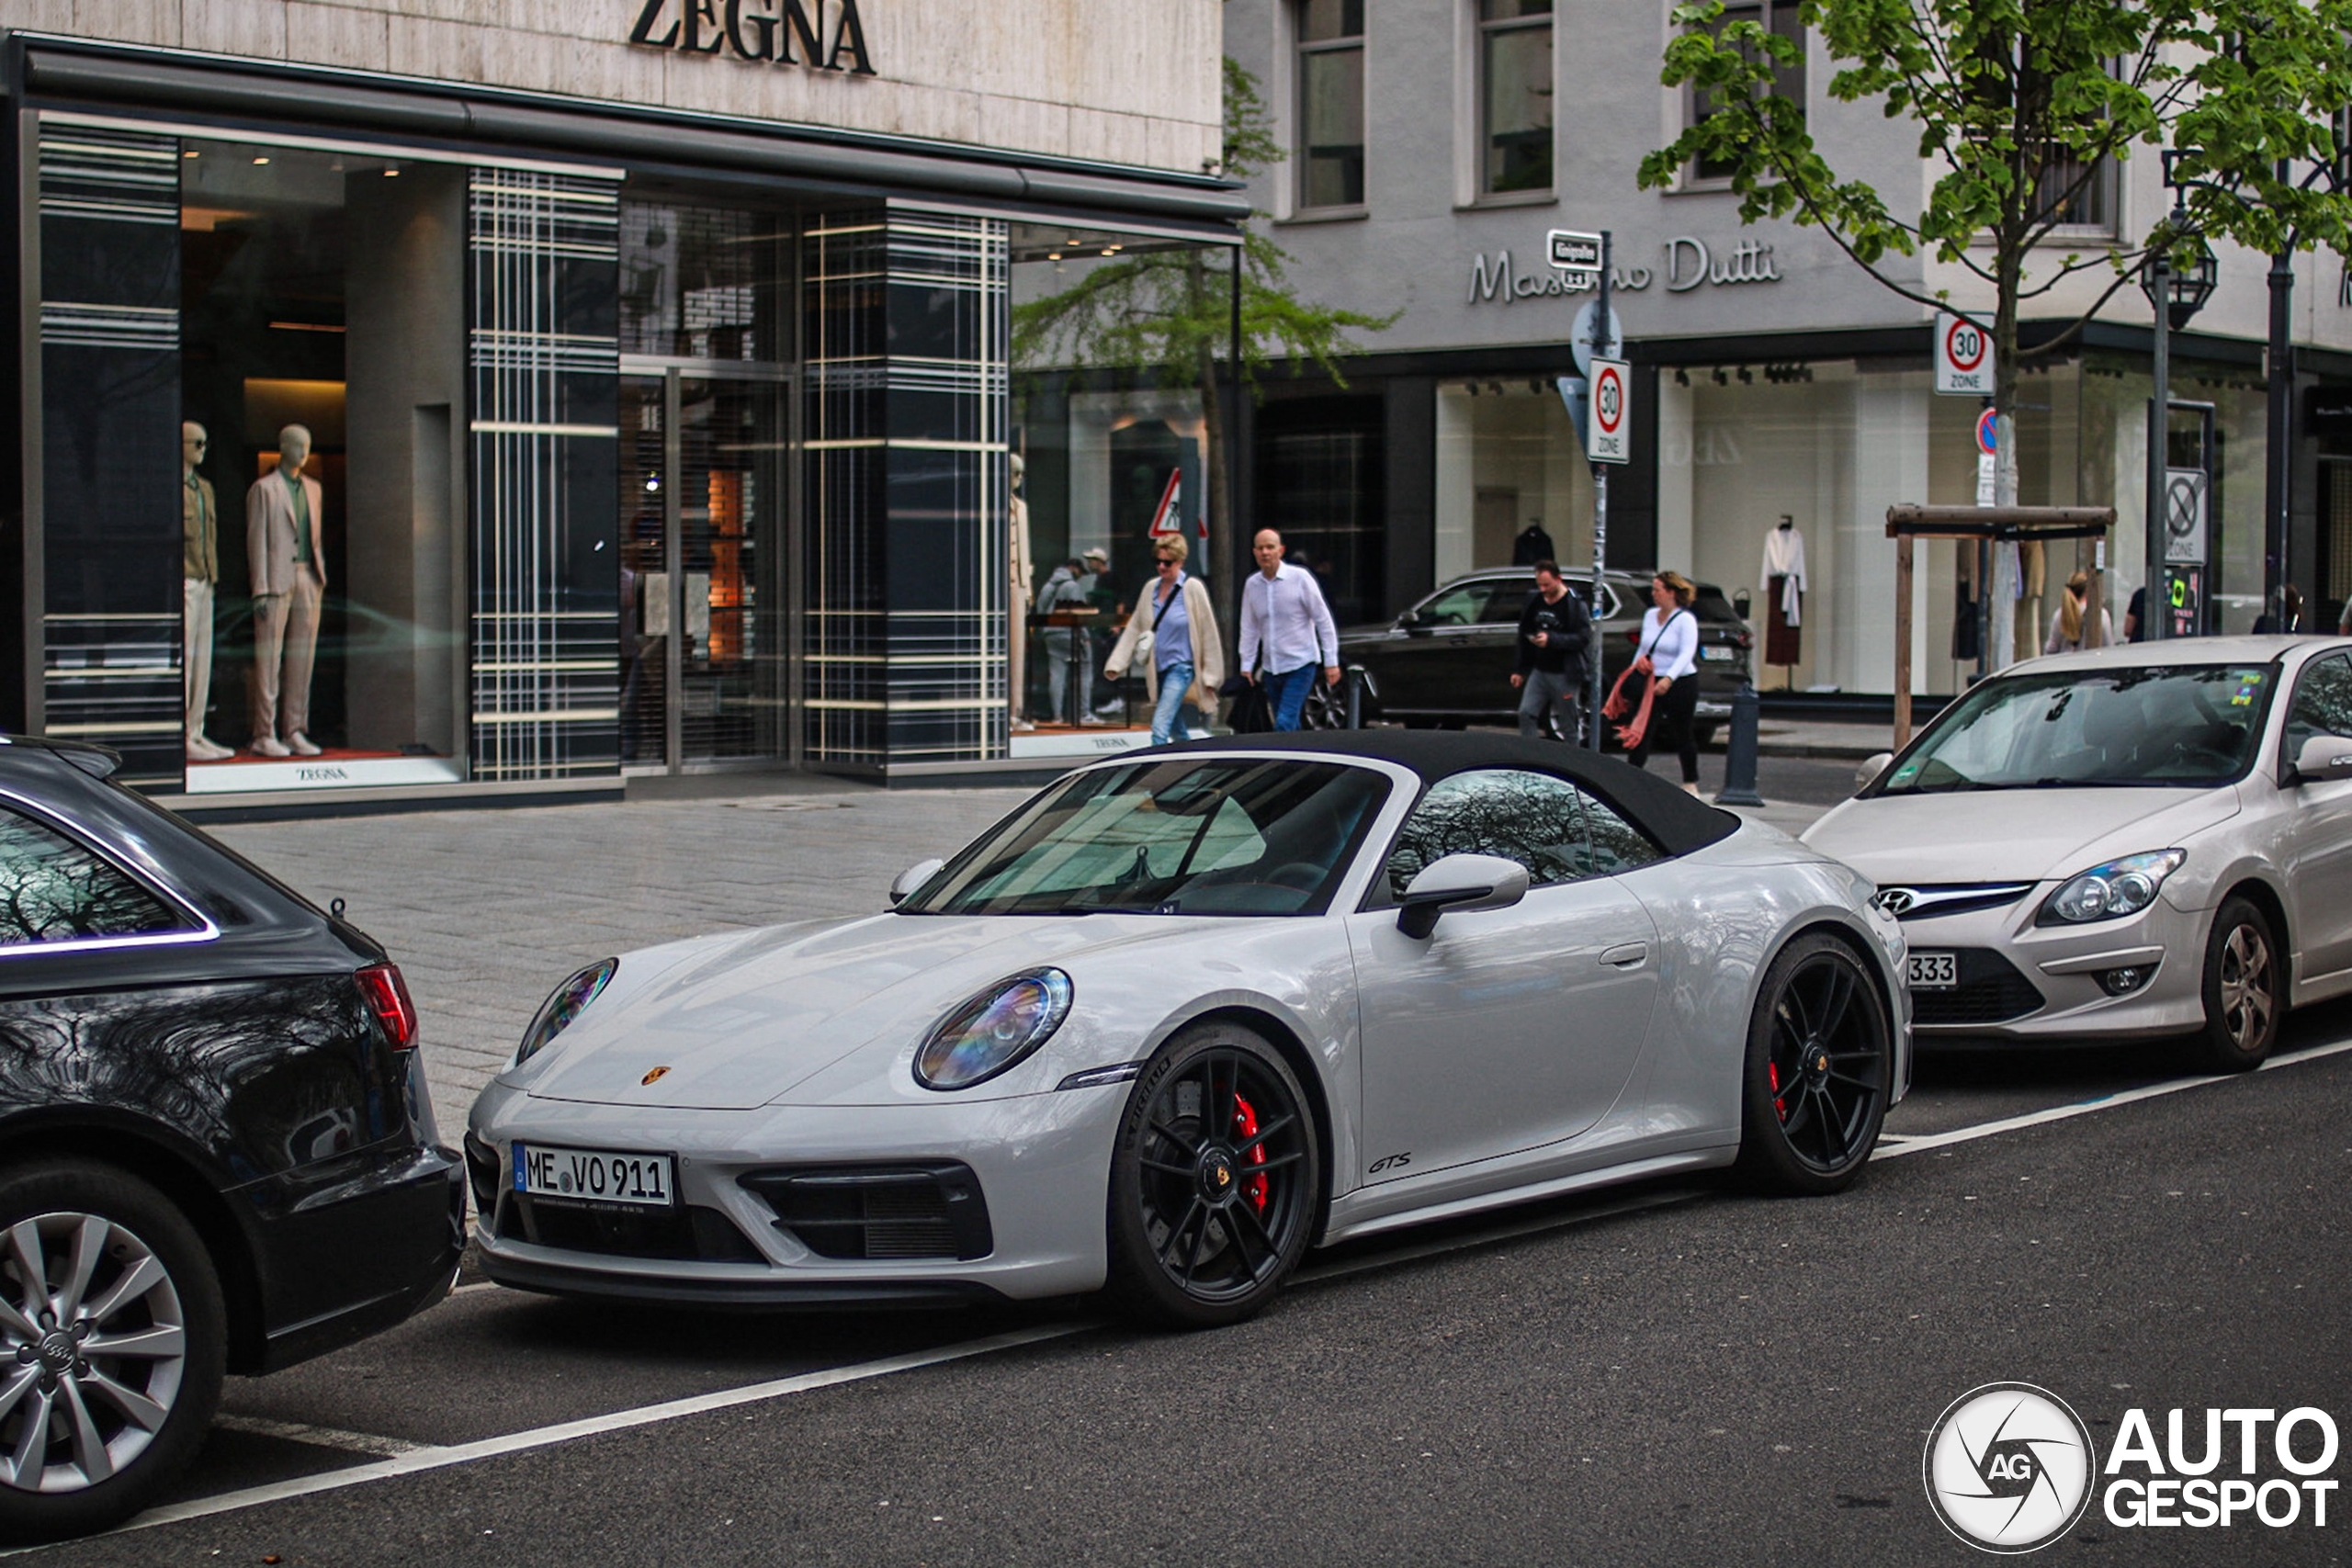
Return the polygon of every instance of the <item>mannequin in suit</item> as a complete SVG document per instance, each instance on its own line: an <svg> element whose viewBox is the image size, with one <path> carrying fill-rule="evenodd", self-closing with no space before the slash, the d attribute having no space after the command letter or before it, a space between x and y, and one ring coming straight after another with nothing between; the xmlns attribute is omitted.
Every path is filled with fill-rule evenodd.
<svg viewBox="0 0 2352 1568"><path fill-rule="evenodd" d="M325 579L322 543L322 486L301 472L313 445L308 428L295 423L280 431L277 468L255 480L246 496L247 540L254 607L254 653L251 751L263 757L317 756L321 750L306 735L310 691Z"/></svg>
<svg viewBox="0 0 2352 1568"><path fill-rule="evenodd" d="M212 484L197 470L208 449L209 435L203 424L183 422L184 626L184 690L185 756L191 761L218 761L232 757L232 750L209 740L203 732L210 688L214 607L218 571L218 504Z"/></svg>

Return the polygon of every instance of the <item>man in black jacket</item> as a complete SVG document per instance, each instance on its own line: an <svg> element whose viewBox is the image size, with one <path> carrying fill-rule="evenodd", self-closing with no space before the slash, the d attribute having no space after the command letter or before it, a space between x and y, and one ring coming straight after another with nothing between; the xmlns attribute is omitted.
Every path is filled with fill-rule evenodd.
<svg viewBox="0 0 2352 1568"><path fill-rule="evenodd" d="M1573 742L1581 735L1579 697L1584 688L1587 653L1591 642L1591 621L1586 606L1569 590L1555 561L1545 559L1534 563L1536 592L1530 596L1521 618L1513 686L1522 692L1517 716L1521 735L1526 738L1542 737L1546 715L1555 716L1562 738Z"/></svg>

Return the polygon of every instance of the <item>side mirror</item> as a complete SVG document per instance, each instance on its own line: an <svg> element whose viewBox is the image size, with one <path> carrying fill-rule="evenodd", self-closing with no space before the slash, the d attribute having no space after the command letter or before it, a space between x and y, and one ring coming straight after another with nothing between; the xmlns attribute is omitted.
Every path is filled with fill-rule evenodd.
<svg viewBox="0 0 2352 1568"><path fill-rule="evenodd" d="M943 859L934 857L919 863L900 874L891 886L888 896L890 904L895 908L931 879L944 863Z"/></svg>
<svg viewBox="0 0 2352 1568"><path fill-rule="evenodd" d="M2352 780L2352 738L2323 733L2308 738L2298 752L2295 763L2296 783L2310 783Z"/></svg>
<svg viewBox="0 0 2352 1568"><path fill-rule="evenodd" d="M1858 766L1855 774L1855 787L1858 792L1869 786L1894 760L1894 752L1881 752L1871 756Z"/></svg>
<svg viewBox="0 0 2352 1568"><path fill-rule="evenodd" d="M1398 628L1412 633L1422 631L1430 624L1430 615L1427 610L1408 610L1399 616L1396 624Z"/></svg>
<svg viewBox="0 0 2352 1568"><path fill-rule="evenodd" d="M1530 879L1526 866L1498 856L1459 853L1442 857L1416 874L1399 901L1398 928L1407 936L1419 941L1431 934L1442 911L1464 912L1510 908L1525 897Z"/></svg>

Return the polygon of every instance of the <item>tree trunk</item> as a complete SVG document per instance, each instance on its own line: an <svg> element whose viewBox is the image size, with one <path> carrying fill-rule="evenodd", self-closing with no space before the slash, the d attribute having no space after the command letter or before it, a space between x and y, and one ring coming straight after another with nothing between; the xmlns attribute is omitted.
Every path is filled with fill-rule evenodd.
<svg viewBox="0 0 2352 1568"><path fill-rule="evenodd" d="M2018 386L2018 292L2022 271L2022 245L2019 237L2005 232L1996 239L1996 275L1997 299L1994 335L1996 367L1994 400L1996 437L1995 506L2008 507L2018 504L2018 477L2015 416ZM2016 546L1995 546L1995 567L1990 582L1979 588L1993 594L1989 625L1988 667L1995 672L2007 668L2017 659L2016 615L2022 566L2021 550Z"/></svg>

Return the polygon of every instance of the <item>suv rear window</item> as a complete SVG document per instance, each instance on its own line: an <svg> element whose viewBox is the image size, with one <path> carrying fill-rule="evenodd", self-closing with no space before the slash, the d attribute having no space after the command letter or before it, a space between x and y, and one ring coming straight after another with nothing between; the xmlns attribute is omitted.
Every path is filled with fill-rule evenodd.
<svg viewBox="0 0 2352 1568"><path fill-rule="evenodd" d="M1702 585L1698 590L1692 607L1696 618L1702 623L1741 625L1741 619L1720 589L1712 585Z"/></svg>

